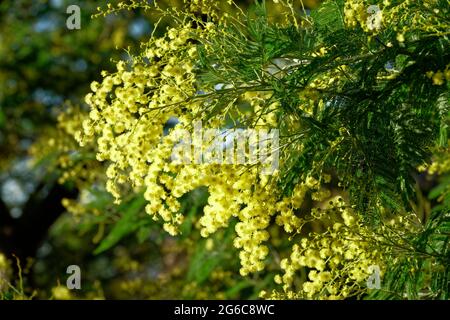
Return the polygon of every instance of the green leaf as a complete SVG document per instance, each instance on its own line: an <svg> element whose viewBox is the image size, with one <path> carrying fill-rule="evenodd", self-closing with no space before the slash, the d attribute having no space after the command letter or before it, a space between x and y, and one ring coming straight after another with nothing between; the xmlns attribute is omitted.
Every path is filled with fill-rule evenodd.
<svg viewBox="0 0 450 320"><path fill-rule="evenodd" d="M137 231L137 234L136 234L138 242L139 243L141 244L148 240L152 230L149 225L143 225L142 227L141 225Z"/></svg>
<svg viewBox="0 0 450 320"><path fill-rule="evenodd" d="M195 281L199 284L207 280L212 271L220 264L221 260L221 253L214 251L208 251L205 247L206 241L204 240L199 245L191 261L191 262L187 277L188 281Z"/></svg>
<svg viewBox="0 0 450 320"><path fill-rule="evenodd" d="M232 299L238 297L240 292L244 289L249 288L247 287L251 287L254 285L248 280L244 280L239 282L238 283L226 291L226 293L225 293L228 299Z"/></svg>
<svg viewBox="0 0 450 320"><path fill-rule="evenodd" d="M450 176L448 177L447 177L436 187L431 190L428 196L429 199L434 199L438 197L443 194L446 190L450 188Z"/></svg>
<svg viewBox="0 0 450 320"><path fill-rule="evenodd" d="M109 192L92 188L88 191L93 196L91 201L86 205L87 208L92 209L104 209L113 202L113 198Z"/></svg>
<svg viewBox="0 0 450 320"><path fill-rule="evenodd" d="M311 16L319 29L326 28L331 31L335 31L344 28L344 18L343 14L344 0L330 0L323 3L315 10L311 10Z"/></svg>
<svg viewBox="0 0 450 320"><path fill-rule="evenodd" d="M188 281L195 281L200 284L207 280L212 272L217 266L222 265L230 260L230 248L234 235L234 228L235 222L232 222L231 224L224 232L223 238L217 239L214 240L214 249L210 251L206 249L206 240L201 241L197 246L194 256L192 257L187 276Z"/></svg>
<svg viewBox="0 0 450 320"><path fill-rule="evenodd" d="M146 223L146 221L142 219L139 219L138 215L141 211L146 201L143 196L139 196L123 206L123 215L121 219L117 222L109 234L106 236L95 250L93 255L97 255L109 249L115 245L123 238L131 233L135 231L142 225Z"/></svg>

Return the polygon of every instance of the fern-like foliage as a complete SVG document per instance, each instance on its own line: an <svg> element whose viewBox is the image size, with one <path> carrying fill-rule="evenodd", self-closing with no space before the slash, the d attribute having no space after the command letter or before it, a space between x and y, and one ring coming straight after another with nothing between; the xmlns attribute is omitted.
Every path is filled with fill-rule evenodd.
<svg viewBox="0 0 450 320"><path fill-rule="evenodd" d="M368 298L383 299L439 299L448 300L450 293L450 195L447 193L441 204L434 207L431 215L421 231L410 235L407 240L408 246L399 247L395 250L393 255L389 257L387 263L388 267L382 283L382 288L373 292ZM438 186L441 195L449 186L449 180L447 179Z"/></svg>
<svg viewBox="0 0 450 320"><path fill-rule="evenodd" d="M282 141L282 162L280 188L288 195L297 183L309 175L319 176L324 172L336 173L343 187L349 191L353 204L371 220L379 216L381 207L398 212L410 209L409 203L414 200L414 180L412 174L417 166L430 161L432 148L440 143L446 134L445 117L448 112L448 87L434 85L427 75L430 70L444 70L450 59L448 37L430 35L404 44L393 40L393 32L389 29L373 36L357 28L346 28L343 21L343 1L327 1L309 16L300 16L300 27L279 25L270 21L263 2L257 2L250 14L225 26L220 34L206 44L209 49L202 51L200 68L204 70L201 83L212 91L215 84L229 84L221 90L214 90L219 102L208 111L220 109L246 91L269 91L273 93L266 104L268 108L274 100L279 102L278 112ZM258 114L246 120L240 119L242 125L252 126ZM311 110L305 110L312 97L322 105L313 105ZM330 82L324 87L312 85L317 79ZM318 55L319 48L326 48L326 54Z"/></svg>

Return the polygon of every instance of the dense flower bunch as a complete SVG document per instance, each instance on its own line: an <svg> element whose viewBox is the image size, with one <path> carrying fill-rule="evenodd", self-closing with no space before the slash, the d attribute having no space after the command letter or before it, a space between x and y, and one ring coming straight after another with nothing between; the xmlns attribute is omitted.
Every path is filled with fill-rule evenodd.
<svg viewBox="0 0 450 320"><path fill-rule="evenodd" d="M424 1L420 2L409 0L404 1L394 0L386 0L382 1L378 4L374 5L373 1L359 0L352 0L350 1L345 1L345 10L344 8L345 22L350 26L354 26L358 25L368 32L380 32L388 27L392 26L394 31L397 32L397 40L403 42L408 38L413 38L417 33L443 35L448 32L449 25L445 18L445 12L440 11L437 7L443 1L437 0ZM375 17L378 13L381 21L379 26L372 25L370 20L371 16ZM377 7L376 11L368 9L373 5Z"/></svg>
<svg viewBox="0 0 450 320"><path fill-rule="evenodd" d="M129 67L122 61L118 63L116 73L110 74L104 73L103 83L92 83L93 93L86 96L86 102L91 106L90 119L83 122L83 131L76 132L76 138L84 145L90 138L97 137L98 148L97 159L111 161L106 172L108 178L107 189L119 201L122 191L131 183L135 189L145 188L144 196L149 203L146 208L147 214L163 219L165 230L174 235L178 233L178 227L183 221L183 217L179 212L180 207L179 198L200 186L207 186L210 196L201 219L202 235L208 236L219 228L227 226L231 217L238 217L241 222L236 225L237 238L235 242L236 247L241 248L242 275L262 270L264 266L262 262L268 253L268 248L260 244L268 239L268 233L264 230L270 224L270 217L276 213L276 198L274 194L274 184L269 182L267 176L260 175L260 167L248 168L237 165L222 166L218 165L179 165L169 162L171 153L177 141L177 133L190 126L195 118L205 119L205 123L211 127L224 126L223 114L206 120L204 109L209 102L196 89L195 63L198 58L194 40L204 39L214 35L213 23L199 23L198 27L189 22L179 28L171 28L164 37L152 40L144 47L142 56L135 58ZM243 93L256 110L265 94L256 92ZM165 136L164 127L172 117L178 118L178 125ZM263 117L258 121L264 124L272 115ZM282 212L283 219L288 220L289 213Z"/></svg>
<svg viewBox="0 0 450 320"><path fill-rule="evenodd" d="M238 42L248 40L242 31L234 32L237 25L243 25L241 13L237 17L217 16L204 8L216 8L216 1L203 0L191 2L191 9L208 15L207 23L192 14L170 9L163 14L171 16L177 24L160 37L153 37L141 46L141 53L126 61L119 61L115 72L103 72L103 81L93 83L85 101L90 107L89 117L82 120L82 129L66 128L82 146L92 144L97 146L96 159L106 163L106 188L119 203L124 194L142 191L147 202L145 211L156 220L163 220L164 230L176 236L185 217L180 212L180 198L199 187L207 187L209 198L198 223L202 236L207 237L236 220L234 246L240 250L241 275L262 271L269 255L269 226L274 223L281 226L293 244L291 256L282 259L280 264L284 273L275 277L275 281L284 286L280 292L264 293L263 297L312 298L344 298L364 293L370 266L376 265L383 269L384 256L396 251L390 245L382 246L385 236L367 225L359 208L350 201L334 198L328 185L332 179L324 162L337 150L344 150L342 158L346 159L352 144L360 143L344 125L332 129L333 135L317 144L332 151L322 159L312 161L313 169L303 172L275 172L270 176L262 174L261 165L225 164L196 164L193 154L188 164L171 162L171 155L183 132L192 129L196 120L202 120L204 127L224 130L230 127L240 127L269 129L281 127L283 135L280 167L289 165L295 156L314 147L313 143L303 143L302 137L311 130L323 130L314 115L328 112L333 99L328 92L341 92L358 77L352 58L332 57L334 46L326 47L320 43L311 45L305 60L276 56L277 47L254 49L259 45L249 41L241 49ZM382 24L375 31L367 26L369 1L350 0L345 2L345 25L349 28L362 28L371 44L373 36L388 29L397 33L396 40L399 44L411 40L419 31L434 36L442 36L449 28L432 9L435 1L428 1L418 4L412 1L383 1ZM310 34L298 31L314 22L308 17L293 15L294 1L275 1L286 10L285 21L277 26L284 34L305 37ZM380 229L401 243L404 235L418 232L413 223L407 224L399 217ZM326 230L306 236L302 231L304 225L315 220L326 225ZM436 86L442 84L448 73L447 69L428 74ZM239 65L242 56L254 63L260 63L259 69ZM384 214L381 218L383 224L391 212L378 202L375 208ZM302 270L308 270L308 279L299 285L297 275ZM314 203L309 213L303 208L306 198ZM376 79L392 79L389 69L380 75ZM315 73L299 80L303 69ZM205 148L201 141L193 141L193 147ZM266 39L250 28L253 38ZM345 186L344 177L339 177L339 186ZM289 188L279 188L288 179ZM246 54L244 50L256 50L254 54ZM317 61L327 66L320 70ZM402 16L404 12L411 13L406 19ZM329 203L318 210L322 202ZM346 190L338 190L345 196Z"/></svg>
<svg viewBox="0 0 450 320"><path fill-rule="evenodd" d="M382 277L385 269L385 258L390 255L395 255L402 242L401 237L396 233L400 228L404 228L405 234L419 232L419 220L413 215L399 217L390 220L375 230L366 226L360 218L345 202L342 197L338 196L328 201L324 209L314 208L311 213L312 217L311 221L321 221L327 226L326 231L319 233L312 233L307 237L302 238L299 243L294 245L290 257L282 260L281 264L284 274L275 276L275 282L283 285L283 292L262 292L261 296L267 298L334 299L343 299L353 296L359 297L367 293L367 281L372 274L374 267L379 268L378 276ZM300 270L307 268L307 280L299 285L296 275ZM392 242L385 241L389 238L396 240Z"/></svg>

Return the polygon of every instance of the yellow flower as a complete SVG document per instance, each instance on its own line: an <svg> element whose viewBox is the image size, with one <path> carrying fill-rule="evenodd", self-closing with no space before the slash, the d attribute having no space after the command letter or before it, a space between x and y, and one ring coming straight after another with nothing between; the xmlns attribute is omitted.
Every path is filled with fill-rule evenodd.
<svg viewBox="0 0 450 320"><path fill-rule="evenodd" d="M442 71L438 71L433 75L432 80L434 85L443 85L444 83L444 73Z"/></svg>
<svg viewBox="0 0 450 320"><path fill-rule="evenodd" d="M402 33L398 33L396 37L397 41L401 43L403 43L405 40L404 34Z"/></svg>
<svg viewBox="0 0 450 320"><path fill-rule="evenodd" d="M71 293L69 289L67 287L60 285L57 286L52 288L52 295L54 299L59 300L69 300L73 298Z"/></svg>

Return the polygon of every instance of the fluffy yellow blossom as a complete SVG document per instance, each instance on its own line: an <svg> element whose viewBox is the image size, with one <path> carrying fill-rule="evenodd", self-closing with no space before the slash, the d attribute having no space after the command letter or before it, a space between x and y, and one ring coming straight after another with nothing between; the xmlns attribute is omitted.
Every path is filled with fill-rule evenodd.
<svg viewBox="0 0 450 320"><path fill-rule="evenodd" d="M57 286L52 288L52 295L55 300L69 300L73 298L73 297L70 291L67 287L60 285Z"/></svg>
<svg viewBox="0 0 450 320"><path fill-rule="evenodd" d="M232 244L239 250L240 274L244 276L263 270L269 254L269 226L274 220L277 228L287 233L293 244L290 255L281 259L280 266L283 271L273 279L283 288L279 293L262 293L263 297L314 298L340 299L361 294L371 265L379 265L383 271L382 256L387 250L374 250L374 245L379 239L377 233L363 224L358 213L341 198L332 196L332 191L325 185L331 182L331 176L323 173L320 178L306 172L296 172L299 176L286 192L280 190L276 173L272 179L262 174L262 165L204 163L198 154L210 146L201 139L193 136L185 161L173 162L173 152L185 132L191 132L197 120L201 120L205 128L219 131L230 126L230 122L251 128L268 129L284 126L302 130L299 119L291 114L282 119L278 110L287 107L276 99L277 89L260 89L256 80L241 87L230 79L213 84L200 81L205 75L200 73L203 61L200 57L209 54L211 35L224 31L217 24L216 1L196 0L187 2L190 12L207 14L212 20L189 23L185 18L182 25L168 29L165 35L157 38L153 37L142 46L143 54L132 59L129 64L119 61L114 72L102 72L103 81L91 83L91 91L84 100L91 107L87 118L79 119L76 130L67 128L84 147L94 143L97 148L96 159L105 163L107 181L105 187L119 204L124 194L133 191L142 192L146 201L145 212L153 219L161 222L165 231L172 235L177 235L184 220L181 210L181 198L201 186L207 190L208 198L196 225L202 237L208 237L234 222L236 236ZM354 75L341 59L328 71L306 79L296 94L300 101L288 106L300 114L312 116L317 110L324 111L331 102L320 98L321 91L342 91ZM393 33L401 44L414 31L425 31L430 34L440 31L424 29L423 24L426 14L412 13L406 20L398 16L402 7L411 5L409 1L394 5L387 1L383 1L382 25L398 23ZM365 32L376 33L381 27L372 28L368 24L370 2L365 0L347 0L344 10L346 28L362 28ZM261 82L279 80L288 75L292 66L299 67L303 62L279 59L287 64L287 69L272 61L280 72L273 74L270 67L255 71ZM336 127L339 135L329 142L330 148L335 149L350 134L345 126ZM441 85L448 74L448 69L427 74L435 85ZM323 231L315 230L308 235L302 232L305 225L313 221L322 223ZM311 55L324 58L332 49L319 44ZM218 100L234 90L236 95L224 105L217 105ZM287 138L287 146L301 151L304 146ZM307 278L300 285L297 281L299 271L307 271ZM304 213L305 200L315 203L310 212ZM207 250L214 250L210 239L206 243ZM70 159L65 159L64 165L70 166ZM207 68L221 68L214 63ZM396 41L392 37L389 48ZM64 205L72 205L68 199ZM196 45L203 40L203 46Z"/></svg>
<svg viewBox="0 0 450 320"><path fill-rule="evenodd" d="M329 212L319 218L332 220L329 215L339 214L345 224L336 223L324 233L314 233L308 238L302 238L300 245L293 245L290 257L281 261L280 265L285 274L275 276L275 282L283 285L283 292L274 292L267 296L271 298L293 296L300 298L342 299L348 296L357 294L364 291L365 282L369 276L368 269L370 265L382 265L382 257L379 252L369 250L370 243L365 240L367 236L375 236L372 232L364 227L358 220L357 215L340 199L333 199L325 210ZM310 269L307 280L303 283L300 291L295 291L294 286L295 274L302 268Z"/></svg>

